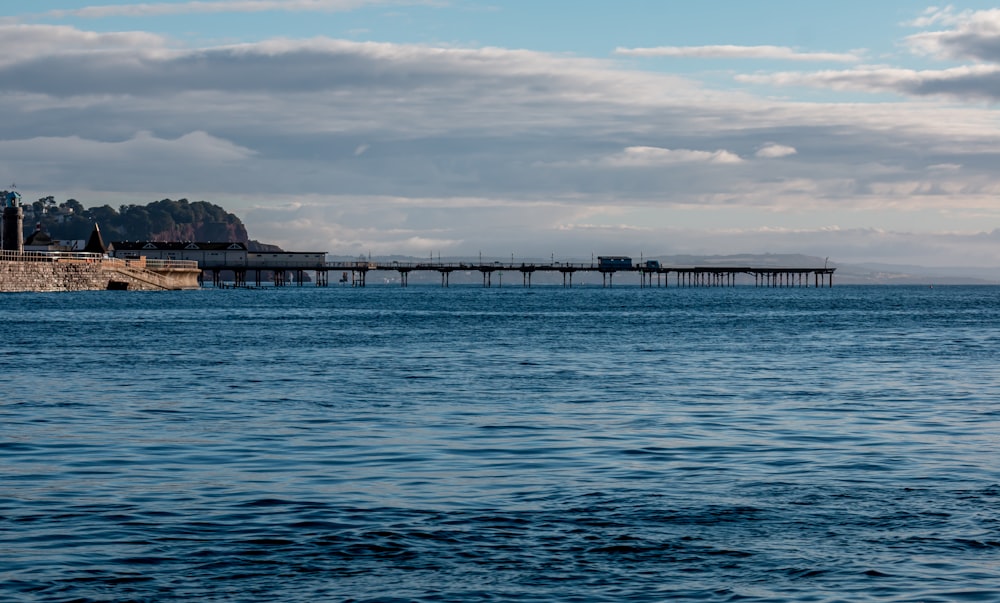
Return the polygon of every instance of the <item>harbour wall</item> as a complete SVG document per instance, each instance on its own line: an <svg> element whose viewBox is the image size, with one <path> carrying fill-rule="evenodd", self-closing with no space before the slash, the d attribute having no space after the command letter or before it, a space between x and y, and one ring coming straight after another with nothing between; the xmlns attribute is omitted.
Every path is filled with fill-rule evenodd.
<svg viewBox="0 0 1000 603"><path fill-rule="evenodd" d="M89 259L85 260L30 261L16 260L0 261L0 292L48 292L120 289L147 291L162 290L197 289L200 270L169 268L157 271L131 266L121 260L107 259Z"/></svg>

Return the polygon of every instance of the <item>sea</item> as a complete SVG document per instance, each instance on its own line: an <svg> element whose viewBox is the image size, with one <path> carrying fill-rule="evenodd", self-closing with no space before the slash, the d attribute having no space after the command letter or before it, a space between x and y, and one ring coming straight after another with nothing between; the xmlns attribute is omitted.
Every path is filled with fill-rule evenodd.
<svg viewBox="0 0 1000 603"><path fill-rule="evenodd" d="M1 295L0 360L0 602L318 602L517 601L521 602L724 601L907 602L1000 601L1000 288L985 286L836 286L829 288L524 287L516 286L302 286L162 292L95 292Z"/></svg>

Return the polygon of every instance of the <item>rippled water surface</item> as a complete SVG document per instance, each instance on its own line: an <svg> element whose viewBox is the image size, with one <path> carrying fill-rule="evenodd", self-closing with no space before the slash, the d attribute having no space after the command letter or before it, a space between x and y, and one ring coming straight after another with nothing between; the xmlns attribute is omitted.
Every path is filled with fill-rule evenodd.
<svg viewBox="0 0 1000 603"><path fill-rule="evenodd" d="M0 360L0 601L999 601L1000 584L1000 289L987 287L782 289L494 288L426 286L150 293L5 294Z"/></svg>

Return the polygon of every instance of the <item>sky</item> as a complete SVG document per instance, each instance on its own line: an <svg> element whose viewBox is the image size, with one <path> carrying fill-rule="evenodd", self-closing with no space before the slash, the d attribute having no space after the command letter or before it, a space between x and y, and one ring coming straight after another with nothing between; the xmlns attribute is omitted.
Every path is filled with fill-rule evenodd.
<svg viewBox="0 0 1000 603"><path fill-rule="evenodd" d="M167 198L211 201L242 217L252 238L295 251L325 251L334 256L383 255L588 260L595 255L650 256L800 253L842 262L1000 267L1000 9L978 0L940 6L908 0L813 2L778 0L669 1L665 0L187 0L163 1L3 0L0 27L0 174L28 200L51 195L92 206L148 203Z"/></svg>

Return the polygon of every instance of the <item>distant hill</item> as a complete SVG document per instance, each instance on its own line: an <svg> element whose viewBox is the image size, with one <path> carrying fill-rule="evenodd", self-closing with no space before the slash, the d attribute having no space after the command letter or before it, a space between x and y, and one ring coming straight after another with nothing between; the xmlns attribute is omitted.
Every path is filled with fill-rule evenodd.
<svg viewBox="0 0 1000 603"><path fill-rule="evenodd" d="M24 199L25 223L25 236L34 231L39 224L55 240L80 240L87 239L95 224L99 225L105 240L154 241L191 241L242 242L255 251L280 251L277 246L265 244L250 239L246 228L239 217L214 204L204 201L191 202L186 199L173 200L165 199L144 205L128 204L115 209L109 205L87 208L73 198L59 204L50 196L31 203Z"/></svg>
<svg viewBox="0 0 1000 603"><path fill-rule="evenodd" d="M652 257L647 259L656 259L665 265L678 266L730 266L778 267L789 268L822 267L826 264L836 268L836 263L829 262L827 258L820 258L799 254L736 254L734 255L716 255L710 256L688 255L677 255Z"/></svg>
<svg viewBox="0 0 1000 603"><path fill-rule="evenodd" d="M837 265L836 281L842 284L881 284L904 285L995 285L1000 284L1000 269L987 267L930 267L907 265L864 263Z"/></svg>

